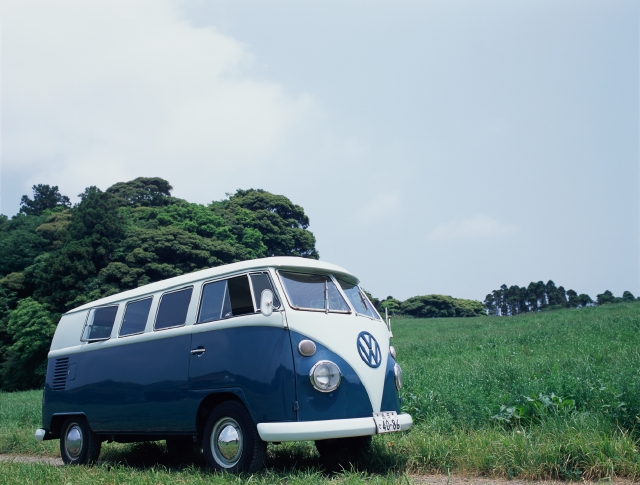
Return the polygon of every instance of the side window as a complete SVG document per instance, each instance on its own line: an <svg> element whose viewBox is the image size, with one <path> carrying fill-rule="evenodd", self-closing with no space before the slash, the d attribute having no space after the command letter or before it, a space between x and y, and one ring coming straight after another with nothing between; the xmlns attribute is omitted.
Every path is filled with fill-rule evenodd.
<svg viewBox="0 0 640 485"><path fill-rule="evenodd" d="M128 303L126 308L124 318L120 330L119 336L126 336L144 332L152 301L152 298L148 298Z"/></svg>
<svg viewBox="0 0 640 485"><path fill-rule="evenodd" d="M183 289L163 294L159 306L154 328L157 330L181 326L185 324L193 287Z"/></svg>
<svg viewBox="0 0 640 485"><path fill-rule="evenodd" d="M116 304L115 306L104 307L92 309L89 314L87 322L83 334L82 341L93 341L106 340L110 338L118 308Z"/></svg>
<svg viewBox="0 0 640 485"><path fill-rule="evenodd" d="M274 308L280 308L280 302L276 293L273 287L268 273L254 273L250 275L253 292L254 302L255 307L259 309L260 307L260 300L262 293L266 288L272 291L274 296L273 300Z"/></svg>
<svg viewBox="0 0 640 485"><path fill-rule="evenodd" d="M197 322L201 323L229 318L235 316L255 313L253 301L247 274L237 277L205 284L203 288L202 299Z"/></svg>

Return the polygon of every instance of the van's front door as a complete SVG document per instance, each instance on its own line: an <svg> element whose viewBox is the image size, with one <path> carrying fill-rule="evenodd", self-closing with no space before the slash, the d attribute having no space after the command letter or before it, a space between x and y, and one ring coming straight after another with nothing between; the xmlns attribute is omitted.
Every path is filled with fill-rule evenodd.
<svg viewBox="0 0 640 485"><path fill-rule="evenodd" d="M246 404L255 422L290 421L297 419L294 408L295 395L293 363L289 333L285 327L283 314L276 310L269 316L265 316L258 311L262 289L272 289L268 273L254 273L216 281L203 285L202 302L197 322L192 328L191 353L189 372L189 385L190 397L197 403L213 392L229 392L238 396Z"/></svg>

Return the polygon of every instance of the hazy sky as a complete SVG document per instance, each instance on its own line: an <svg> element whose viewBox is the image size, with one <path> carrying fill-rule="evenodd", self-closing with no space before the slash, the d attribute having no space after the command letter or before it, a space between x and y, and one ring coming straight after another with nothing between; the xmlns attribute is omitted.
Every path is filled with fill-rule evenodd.
<svg viewBox="0 0 640 485"><path fill-rule="evenodd" d="M322 259L352 270L375 296L406 298L418 294L439 293L480 300L499 285L552 279L558 284L594 296L608 288L618 296L625 290L640 292L639 226L639 1L331 1L130 1L0 1L0 6L1 38L1 211L10 216L19 211L19 199L38 183L56 185L73 200L89 184L102 188L140 176L160 176L172 182L175 196L205 204L239 188L262 188L288 197L308 213Z"/></svg>

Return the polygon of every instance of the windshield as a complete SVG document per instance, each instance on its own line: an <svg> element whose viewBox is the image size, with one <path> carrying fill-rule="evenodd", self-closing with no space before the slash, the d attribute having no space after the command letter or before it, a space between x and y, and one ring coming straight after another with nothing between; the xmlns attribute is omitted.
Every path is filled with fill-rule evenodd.
<svg viewBox="0 0 640 485"><path fill-rule="evenodd" d="M374 319L380 319L373 306L363 291L358 286L345 281L341 279L338 279L339 284L354 308L356 313L367 316Z"/></svg>
<svg viewBox="0 0 640 485"><path fill-rule="evenodd" d="M306 274L287 272L279 272L279 273L291 304L296 308L314 310L336 312L349 312L350 310L347 304L334 283L329 276L323 275Z"/></svg>

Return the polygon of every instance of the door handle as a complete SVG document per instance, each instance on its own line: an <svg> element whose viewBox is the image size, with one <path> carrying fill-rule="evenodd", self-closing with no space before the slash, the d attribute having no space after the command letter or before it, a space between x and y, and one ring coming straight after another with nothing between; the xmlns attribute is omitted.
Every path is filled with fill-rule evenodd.
<svg viewBox="0 0 640 485"><path fill-rule="evenodd" d="M200 356L205 353L206 349L203 347L198 347L200 348L193 349L190 351L191 355L196 355Z"/></svg>

